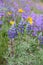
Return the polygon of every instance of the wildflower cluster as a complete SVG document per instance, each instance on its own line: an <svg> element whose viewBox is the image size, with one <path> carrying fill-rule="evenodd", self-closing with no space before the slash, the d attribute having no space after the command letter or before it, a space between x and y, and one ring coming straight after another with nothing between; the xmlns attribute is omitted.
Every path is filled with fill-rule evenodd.
<svg viewBox="0 0 43 65"><path fill-rule="evenodd" d="M15 54L17 53L17 57L18 57L18 59L20 60L20 62L22 62L23 63L23 61L20 60L20 59L22 55L25 55L26 58L26 54L29 57L28 55L30 55L30 57L32 56L32 57L34 57L35 59L33 59L33 61L36 60L36 56L35 55L37 55L37 54L35 54L36 52L38 53L37 51L39 51L40 49L39 49L39 45L41 49L41 44L43 46L43 14L37 14L37 12L34 11L34 9L39 10L41 9L42 12L43 13L43 8L40 7L39 9L39 5L34 4L34 2L32 0L26 0L24 1L24 0L19 0L19 2L16 2L14 0L9 0L9 1L7 0L4 1L3 0L0 0L0 45L1 45L0 47L3 46L4 47L3 50L2 50L3 52L0 52L1 55L3 56L3 55L5 55L5 53L7 52L5 50L7 50L8 51L9 49L8 49L9 43L12 43L10 44L11 46L9 47L14 48L12 47L13 43L15 43L16 42L15 46L14 45L16 51L15 51L12 48L13 52L11 52L13 57L13 52L15 52ZM29 60L30 64L27 62L27 64L25 64L25 61L24 64L20 64L18 63L19 65L31 65L32 64L32 65L36 65L33 63L33 64ZM6 54L8 54L8 56L10 57L10 52ZM18 54L18 51L17 50L20 50ZM23 51L22 53L20 52L22 50ZM21 55L18 55L20 53ZM21 50L19 49L22 48ZM18 43L18 45L16 45ZM21 43L20 45L19 43ZM4 51L6 52L4 53ZM31 55L32 53L33 55ZM16 55L14 57L16 57ZM19 61L17 60L17 62ZM37 62L35 61L35 63ZM25 3L23 4L23 3ZM12 41L12 40L14 40ZM19 47L18 46L19 45ZM25 45L23 46L23 45ZM19 47L21 47L19 48ZM5 49L5 48L7 48ZM24 53L26 53L24 54ZM27 61L26 59L25 59ZM39 65L41 65L39 64ZM17 0L18 1L18 0ZM20 2L20 3L19 3ZM25 42L26 42L26 43ZM2 43L2 44L1 44ZM25 44L24 44L25 43ZM38 44L39 43L39 44ZM23 44L23 45L22 44ZM16 47L15 46L16 46ZM16 47L17 47L17 48ZM8 60L8 59L7 60ZM32 59L31 59L32 60ZM10 62L9 62L10 63ZM13 65L13 64L12 65ZM17 65L17 64L16 64ZM42 65L43 65L43 64Z"/></svg>
<svg viewBox="0 0 43 65"><path fill-rule="evenodd" d="M43 33L43 14L37 14L32 11L32 12L30 7L29 4L27 4L24 6L24 8L19 8L19 5L16 2L13 2L13 6L11 7L9 6L9 8L7 8L7 13L6 12L0 12L0 26L2 26L2 20L3 20L3 18L6 18L8 20L6 21L11 26L11 29L8 30L9 33L8 33L8 37L10 37L11 36L12 38L15 38L16 33L18 34L20 32L21 34L25 34L25 30L27 34L30 33L31 36L37 36L37 38L40 32L42 32ZM18 21L18 18L20 18L20 21ZM16 28L16 32L15 32L15 28ZM16 27L13 26L16 25ZM9 36L9 35L11 35ZM10 3L10 2L9 2ZM13 6L14 6L14 7ZM7 18L8 18L8 19ZM12 27L13 27L13 28ZM15 33L14 33L15 32ZM43 34L42 35L43 35Z"/></svg>

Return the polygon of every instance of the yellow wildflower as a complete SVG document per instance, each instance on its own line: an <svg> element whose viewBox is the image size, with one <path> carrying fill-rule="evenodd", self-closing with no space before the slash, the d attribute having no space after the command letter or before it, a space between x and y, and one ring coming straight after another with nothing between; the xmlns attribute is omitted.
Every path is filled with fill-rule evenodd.
<svg viewBox="0 0 43 65"><path fill-rule="evenodd" d="M13 13L11 12L7 12L8 15L11 15Z"/></svg>
<svg viewBox="0 0 43 65"><path fill-rule="evenodd" d="M19 13L23 13L25 11L22 9L23 8L19 9L18 10Z"/></svg>
<svg viewBox="0 0 43 65"><path fill-rule="evenodd" d="M11 19L10 23L11 25L15 24L15 21L12 21Z"/></svg>
<svg viewBox="0 0 43 65"><path fill-rule="evenodd" d="M32 26L33 21L32 18L33 17L28 17L27 20Z"/></svg>

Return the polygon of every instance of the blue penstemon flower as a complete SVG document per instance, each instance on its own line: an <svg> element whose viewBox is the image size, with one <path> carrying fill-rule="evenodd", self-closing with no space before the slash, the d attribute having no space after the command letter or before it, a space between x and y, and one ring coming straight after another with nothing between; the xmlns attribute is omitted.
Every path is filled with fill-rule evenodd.
<svg viewBox="0 0 43 65"><path fill-rule="evenodd" d="M8 30L8 37L12 39L13 38L14 38L18 35L17 30L17 28L15 26L11 28Z"/></svg>
<svg viewBox="0 0 43 65"><path fill-rule="evenodd" d="M18 32L21 32L19 33L24 34L25 24L26 26L26 21L23 20L25 19L21 19L21 20L18 25Z"/></svg>

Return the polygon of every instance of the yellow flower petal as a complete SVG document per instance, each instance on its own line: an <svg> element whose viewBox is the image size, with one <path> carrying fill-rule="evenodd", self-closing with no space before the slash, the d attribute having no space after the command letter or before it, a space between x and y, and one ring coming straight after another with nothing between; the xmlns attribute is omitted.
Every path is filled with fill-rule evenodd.
<svg viewBox="0 0 43 65"><path fill-rule="evenodd" d="M11 15L13 13L11 12L7 12L8 15Z"/></svg>
<svg viewBox="0 0 43 65"><path fill-rule="evenodd" d="M19 9L18 10L19 13L23 13L25 11L22 9L23 8Z"/></svg>
<svg viewBox="0 0 43 65"><path fill-rule="evenodd" d="M11 26L12 25L15 24L15 21L10 21Z"/></svg>
<svg viewBox="0 0 43 65"><path fill-rule="evenodd" d="M33 22L32 17L28 17L27 20L32 26Z"/></svg>
<svg viewBox="0 0 43 65"><path fill-rule="evenodd" d="M32 21L32 17L29 17L26 19Z"/></svg>
<svg viewBox="0 0 43 65"><path fill-rule="evenodd" d="M33 23L33 21L27 21L32 25Z"/></svg>

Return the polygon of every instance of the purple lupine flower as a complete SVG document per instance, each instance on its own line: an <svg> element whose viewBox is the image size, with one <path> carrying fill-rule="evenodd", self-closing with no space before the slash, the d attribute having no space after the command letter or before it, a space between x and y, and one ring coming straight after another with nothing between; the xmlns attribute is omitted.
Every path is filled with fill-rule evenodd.
<svg viewBox="0 0 43 65"><path fill-rule="evenodd" d="M38 39L41 41L43 40L43 36L41 35L37 37L39 38Z"/></svg>
<svg viewBox="0 0 43 65"><path fill-rule="evenodd" d="M14 6L18 8L18 6L17 2L14 2Z"/></svg>
<svg viewBox="0 0 43 65"><path fill-rule="evenodd" d="M8 32L8 37L12 39L13 38L14 38L18 35L17 30L16 28L11 28L13 29L9 29Z"/></svg>
<svg viewBox="0 0 43 65"><path fill-rule="evenodd" d="M28 24L27 23L22 17L21 20L19 24L24 25Z"/></svg>
<svg viewBox="0 0 43 65"><path fill-rule="evenodd" d="M24 26L23 25L19 25L18 27L18 31L22 34L24 33Z"/></svg>
<svg viewBox="0 0 43 65"><path fill-rule="evenodd" d="M3 4L3 0L0 0L0 4Z"/></svg>
<svg viewBox="0 0 43 65"><path fill-rule="evenodd" d="M39 10L43 11L43 7L42 6L38 4L37 6L36 4L36 8Z"/></svg>
<svg viewBox="0 0 43 65"><path fill-rule="evenodd" d="M29 15L31 10L29 5L27 3L25 7L24 6L24 11L29 14L27 15Z"/></svg>
<svg viewBox="0 0 43 65"><path fill-rule="evenodd" d="M30 12L31 10L29 5L27 3L24 8L23 8L25 12L22 13L22 18L27 19L30 14Z"/></svg>
<svg viewBox="0 0 43 65"><path fill-rule="evenodd" d="M7 3L10 2L8 3L12 3L12 0L6 0Z"/></svg>
<svg viewBox="0 0 43 65"><path fill-rule="evenodd" d="M15 2L14 2L12 7L11 5L9 9L12 13L12 17L16 20L16 18L18 15L18 4Z"/></svg>
<svg viewBox="0 0 43 65"><path fill-rule="evenodd" d="M36 13L32 12L30 16L32 17L33 21L35 21L37 16Z"/></svg>
<svg viewBox="0 0 43 65"><path fill-rule="evenodd" d="M18 26L18 33L19 31L22 35L24 32L24 26L25 22L24 24L21 20Z"/></svg>
<svg viewBox="0 0 43 65"><path fill-rule="evenodd" d="M37 31L35 30L39 31L42 31L43 27L43 15L38 15L34 22L32 26L33 28L33 30Z"/></svg>
<svg viewBox="0 0 43 65"><path fill-rule="evenodd" d="M28 18L28 14L24 12L23 14L22 12L22 18L27 19Z"/></svg>
<svg viewBox="0 0 43 65"><path fill-rule="evenodd" d="M37 32L32 32L32 36L37 36Z"/></svg>
<svg viewBox="0 0 43 65"><path fill-rule="evenodd" d="M36 24L37 26L41 26L41 25L43 22L43 17L41 16L39 16L36 20Z"/></svg>
<svg viewBox="0 0 43 65"><path fill-rule="evenodd" d="M34 27L33 30L34 32L38 32L39 31L37 27Z"/></svg>
<svg viewBox="0 0 43 65"><path fill-rule="evenodd" d="M4 5L4 1L2 0L0 0L0 6L3 7Z"/></svg>
<svg viewBox="0 0 43 65"><path fill-rule="evenodd" d="M4 16L4 12L0 12L0 17Z"/></svg>
<svg viewBox="0 0 43 65"><path fill-rule="evenodd" d="M41 35L42 36L38 36L38 41L39 39L40 44L43 44L43 36Z"/></svg>

